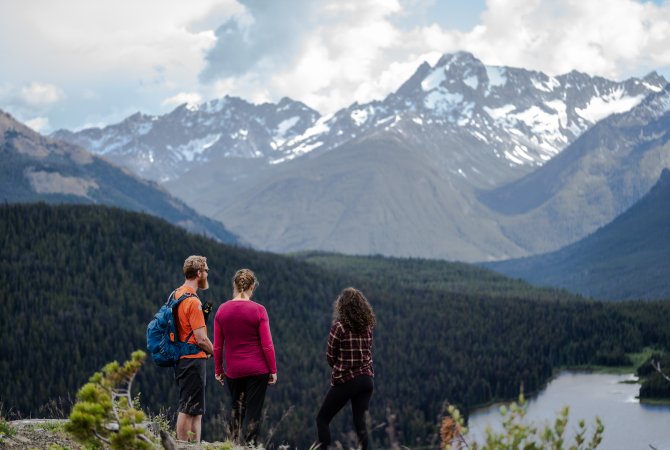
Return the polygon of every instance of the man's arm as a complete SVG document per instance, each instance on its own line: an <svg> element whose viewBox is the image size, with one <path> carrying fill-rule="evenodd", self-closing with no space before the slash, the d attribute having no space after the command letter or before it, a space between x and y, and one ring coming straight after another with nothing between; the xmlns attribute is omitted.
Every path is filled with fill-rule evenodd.
<svg viewBox="0 0 670 450"><path fill-rule="evenodd" d="M213 355L213 347L212 343L209 339L206 332L206 327L201 327L193 330L193 331L197 346L199 347L209 355Z"/></svg>

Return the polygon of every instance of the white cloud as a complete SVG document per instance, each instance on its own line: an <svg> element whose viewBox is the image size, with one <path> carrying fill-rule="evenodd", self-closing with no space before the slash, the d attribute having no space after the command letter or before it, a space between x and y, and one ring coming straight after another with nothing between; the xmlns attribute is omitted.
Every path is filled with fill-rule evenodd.
<svg viewBox="0 0 670 450"><path fill-rule="evenodd" d="M557 74L575 69L612 78L623 78L670 66L670 1L660 4L635 0L488 0L477 25L466 31L447 29L437 21L454 9L471 8L464 3L439 0L198 0L192 3L181 0L62 0L32 0L25 2L0 1L0 60L16 62L3 65L3 83L0 87L0 106L22 117L49 117L51 126L75 128L85 124L120 120L127 110L161 113L174 104L235 94L253 102L276 101L285 95L302 101L326 114L353 103L381 99L399 87L425 59L433 63L445 52L468 50L487 64L516 66ZM426 13L442 7L447 13L432 17Z"/></svg>
<svg viewBox="0 0 670 450"><path fill-rule="evenodd" d="M194 104L200 104L203 100L202 96L196 92L183 92L166 99L162 102L162 105L181 105L185 103L193 105Z"/></svg>
<svg viewBox="0 0 670 450"><path fill-rule="evenodd" d="M616 79L637 75L670 64L670 4L641 3L635 0L609 0L605 3L588 0L488 0L479 24L468 31L448 30L435 23L408 29L399 26L408 8L425 6L431 2L370 0L352 1L326 0L312 6L299 28L287 36L276 11L270 21L264 8L248 6L245 12L246 24L229 22L209 54L205 78L215 80L213 92L241 96L250 100L269 101L288 96L301 100L326 114L356 101L363 102L382 98L397 88L426 60L433 62L443 53L463 50L470 51L487 64L516 66L557 74L577 70ZM287 7L287 1L276 0L277 4ZM244 55L235 55L235 48L240 48Z"/></svg>
<svg viewBox="0 0 670 450"><path fill-rule="evenodd" d="M45 83L34 82L29 85L24 87L20 91L20 97L22 101L31 106L47 106L58 102L63 99L65 95L59 87Z"/></svg>
<svg viewBox="0 0 670 450"><path fill-rule="evenodd" d="M650 2L643 3L633 0L609 0L605 3L586 0L565 0L558 2L551 0L489 0L480 24L465 34L445 30L435 31L433 39L448 44L444 50L468 50L488 64L517 66L557 74L577 70L616 79L639 74L640 70L650 70L670 63L670 48L667 44L670 33L670 3L660 6Z"/></svg>
<svg viewBox="0 0 670 450"><path fill-rule="evenodd" d="M25 121L25 125L26 125L32 129L37 132L42 132L49 129L49 119L45 117L38 117Z"/></svg>

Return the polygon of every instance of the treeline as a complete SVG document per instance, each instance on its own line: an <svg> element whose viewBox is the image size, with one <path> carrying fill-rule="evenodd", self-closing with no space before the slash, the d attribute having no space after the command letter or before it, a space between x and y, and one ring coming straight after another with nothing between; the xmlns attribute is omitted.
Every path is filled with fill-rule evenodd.
<svg viewBox="0 0 670 450"><path fill-rule="evenodd" d="M383 445L387 410L395 413L399 442L414 446L431 443L445 400L465 409L494 400L516 398L522 383L527 393L540 389L559 366L583 364L618 364L626 361L625 354L649 346L670 349L670 302L608 304L584 300L556 290L541 290L465 264L378 258L353 258L316 254L289 257L222 245L204 237L192 235L153 217L100 206L49 206L40 204L0 206L0 286L0 312L6 321L0 332L3 348L0 357L0 399L5 409L24 416L53 415L53 403L61 401L65 413L76 390L109 360L126 360L133 350L144 347L146 324L173 288L182 283L181 264L190 253L208 256L211 288L202 295L217 306L230 297L230 278L240 266L255 269L261 284L254 297L268 308L278 358L279 384L268 393L266 428L276 427L273 441L306 447L316 438L313 419L330 380L324 353L333 300L342 288L352 285L362 288L375 308L379 323L375 331L374 363L377 387L371 406L374 440ZM136 385L145 409L173 414L177 396L172 371L148 365L140 371ZM227 392L212 381L208 385L203 438L210 441L222 438L229 409ZM350 430L348 413L339 418L338 430Z"/></svg>

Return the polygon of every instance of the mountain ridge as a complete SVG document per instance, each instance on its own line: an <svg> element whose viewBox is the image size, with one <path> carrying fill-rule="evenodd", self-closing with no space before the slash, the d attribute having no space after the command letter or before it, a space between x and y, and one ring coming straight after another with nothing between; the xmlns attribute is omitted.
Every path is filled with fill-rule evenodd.
<svg viewBox="0 0 670 450"><path fill-rule="evenodd" d="M128 170L117 166L75 145L44 137L19 122L10 115L0 110L0 153L3 163L0 173L0 191L5 202L32 202L41 201L55 203L100 203L117 206L136 211L145 211L161 217L195 233L203 233L222 241L230 243L243 243L220 223L210 218L202 216L182 201L174 197L156 183L140 179Z"/></svg>
<svg viewBox="0 0 670 450"><path fill-rule="evenodd" d="M667 284L669 274L665 260L670 249L670 216L667 206L670 199L670 169L664 168L656 184L646 195L613 221L581 240L554 252L521 259L484 264L484 266L506 275L523 279L537 285L547 285L567 289L573 292L602 299L616 300L635 299L655 299L670 298L670 288Z"/></svg>

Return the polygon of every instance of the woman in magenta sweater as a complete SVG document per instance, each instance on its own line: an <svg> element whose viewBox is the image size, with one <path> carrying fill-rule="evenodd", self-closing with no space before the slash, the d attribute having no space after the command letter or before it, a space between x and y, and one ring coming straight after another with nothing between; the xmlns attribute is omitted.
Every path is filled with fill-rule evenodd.
<svg viewBox="0 0 670 450"><path fill-rule="evenodd" d="M234 441L255 444L258 435L263 404L268 384L274 385L277 381L277 373L274 348L266 308L250 299L259 283L250 269L239 269L233 279L233 298L220 306L217 311L214 323L214 344L215 376L220 385L227 384L232 400L231 436Z"/></svg>

